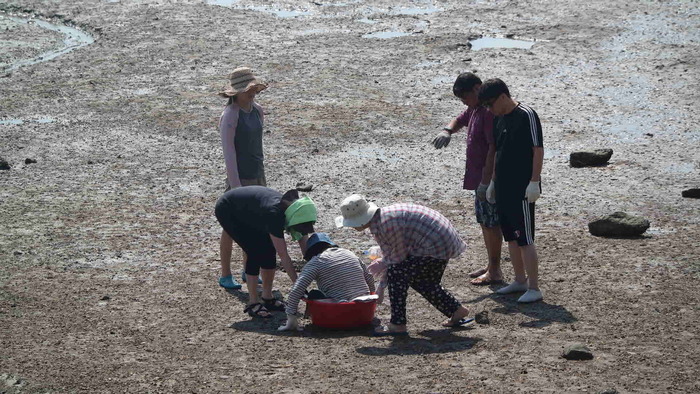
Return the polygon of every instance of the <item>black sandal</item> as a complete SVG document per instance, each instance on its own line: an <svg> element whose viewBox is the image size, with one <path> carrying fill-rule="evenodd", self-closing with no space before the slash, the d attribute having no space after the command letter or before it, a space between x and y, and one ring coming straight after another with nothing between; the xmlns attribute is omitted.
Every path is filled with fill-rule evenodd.
<svg viewBox="0 0 700 394"><path fill-rule="evenodd" d="M268 299L260 297L263 300L264 306L268 311L285 311L286 305L286 303L282 301L278 300L274 298Z"/></svg>
<svg viewBox="0 0 700 394"><path fill-rule="evenodd" d="M272 314L260 303L255 303L245 307L244 312L245 313L252 317L263 318L271 318Z"/></svg>

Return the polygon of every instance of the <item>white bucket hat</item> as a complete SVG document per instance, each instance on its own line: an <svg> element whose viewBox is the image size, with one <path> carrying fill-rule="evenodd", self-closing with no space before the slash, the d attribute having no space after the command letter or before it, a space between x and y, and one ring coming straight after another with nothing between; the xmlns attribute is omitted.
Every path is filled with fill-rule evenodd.
<svg viewBox="0 0 700 394"><path fill-rule="evenodd" d="M353 194L343 200L340 206L341 216L336 217L335 221L336 227L362 227L370 221L379 207L375 204L367 201L364 196L357 194Z"/></svg>
<svg viewBox="0 0 700 394"><path fill-rule="evenodd" d="M219 95L223 97L232 97L239 93L244 92L250 89L255 89L259 92L267 88L267 86L255 76L250 68L246 67L241 67L235 69L228 77L228 84L225 86L223 91L219 92Z"/></svg>

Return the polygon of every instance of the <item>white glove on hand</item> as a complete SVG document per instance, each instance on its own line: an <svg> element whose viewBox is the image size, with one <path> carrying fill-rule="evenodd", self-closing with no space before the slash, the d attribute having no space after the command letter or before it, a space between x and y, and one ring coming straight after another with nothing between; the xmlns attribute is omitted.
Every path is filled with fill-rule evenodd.
<svg viewBox="0 0 700 394"><path fill-rule="evenodd" d="M381 258L374 261L367 266L367 271L372 275L376 277L383 271L387 269L387 264L383 262Z"/></svg>
<svg viewBox="0 0 700 394"><path fill-rule="evenodd" d="M482 202L486 200L487 190L489 185L484 184L480 184L476 190L476 195L478 200Z"/></svg>
<svg viewBox="0 0 700 394"><path fill-rule="evenodd" d="M447 130L443 130L436 136L432 142L433 144L436 149L440 149L447 146L449 143L451 139L451 135Z"/></svg>
<svg viewBox="0 0 700 394"><path fill-rule="evenodd" d="M533 203L539 198L540 194L540 182L538 181L531 181L526 188L525 197L529 203Z"/></svg>
<svg viewBox="0 0 700 394"><path fill-rule="evenodd" d="M492 179L488 186L486 192L486 198L489 203L494 204L496 203L495 189L495 185L493 180Z"/></svg>
<svg viewBox="0 0 700 394"><path fill-rule="evenodd" d="M295 315L291 315L287 314L287 320L286 324L279 327L277 331L301 331L301 330L298 326L298 317Z"/></svg>

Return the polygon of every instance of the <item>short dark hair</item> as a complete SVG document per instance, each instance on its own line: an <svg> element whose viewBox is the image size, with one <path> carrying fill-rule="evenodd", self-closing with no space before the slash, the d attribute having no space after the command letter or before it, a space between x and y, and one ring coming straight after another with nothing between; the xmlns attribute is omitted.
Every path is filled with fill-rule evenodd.
<svg viewBox="0 0 700 394"><path fill-rule="evenodd" d="M460 98L466 93L472 90L474 86L482 83L481 79L473 73L469 72L465 72L460 74L455 81L453 87L453 94Z"/></svg>
<svg viewBox="0 0 700 394"><path fill-rule="evenodd" d="M510 95L507 85L501 80L497 78L493 78L488 80L483 83L479 91L478 97L480 102L484 102L491 99L499 97L502 93L509 97Z"/></svg>

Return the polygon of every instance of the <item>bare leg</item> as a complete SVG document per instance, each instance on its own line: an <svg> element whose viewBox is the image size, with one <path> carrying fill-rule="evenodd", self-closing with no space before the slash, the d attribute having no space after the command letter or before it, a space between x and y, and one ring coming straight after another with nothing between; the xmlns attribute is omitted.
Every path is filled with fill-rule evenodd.
<svg viewBox="0 0 700 394"><path fill-rule="evenodd" d="M518 246L517 241L511 241L508 243L509 251L515 276L515 281L519 283L525 283L527 279L523 261L522 250L520 246Z"/></svg>
<svg viewBox="0 0 700 394"><path fill-rule="evenodd" d="M262 283L262 297L269 300L273 298L272 291L273 282L276 270L274 269L261 269ZM253 283L257 283L256 279ZM247 282L250 283L250 280Z"/></svg>
<svg viewBox="0 0 700 394"><path fill-rule="evenodd" d="M530 289L539 290L538 283L538 258L535 245L534 244L520 247L525 270L527 271L528 282L528 288Z"/></svg>
<svg viewBox="0 0 700 394"><path fill-rule="evenodd" d="M488 265L484 273L470 282L475 285L488 284L492 282L500 282L502 279L502 273L500 265L502 240L502 233L500 227L501 226L489 227L481 226L488 257Z"/></svg>
<svg viewBox="0 0 700 394"><path fill-rule="evenodd" d="M221 276L224 277L231 275L231 267L230 269L232 251L233 241L231 237L226 233L223 229L220 241L220 252L221 272Z"/></svg>
<svg viewBox="0 0 700 394"><path fill-rule="evenodd" d="M443 322L442 325L446 327L451 327L453 326L462 319L468 316L469 311L461 305L458 310L454 312L451 318Z"/></svg>
<svg viewBox="0 0 700 394"><path fill-rule="evenodd" d="M248 306L253 304L261 302L260 301L257 290L258 283L257 282L258 276L252 276L247 275L248 280L246 282L247 290L248 288L249 297Z"/></svg>

